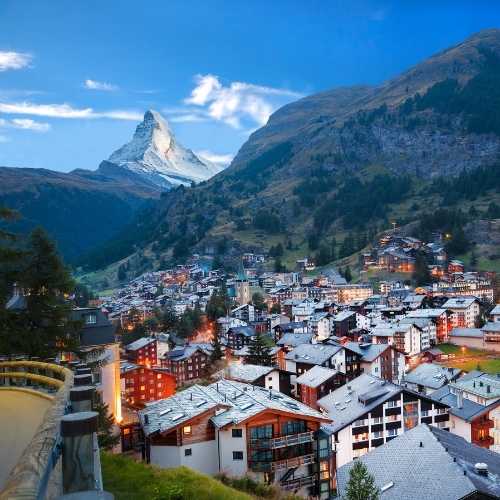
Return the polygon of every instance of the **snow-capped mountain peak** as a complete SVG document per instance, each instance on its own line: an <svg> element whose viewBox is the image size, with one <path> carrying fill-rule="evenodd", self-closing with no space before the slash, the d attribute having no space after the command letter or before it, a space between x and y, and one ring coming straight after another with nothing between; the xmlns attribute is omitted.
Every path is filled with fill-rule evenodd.
<svg viewBox="0 0 500 500"><path fill-rule="evenodd" d="M189 149L185 148L177 142L166 120L157 111L147 110L143 120L137 127L132 140L114 152L109 158L108 162L139 175L161 188L167 189L180 184L188 185L192 182L200 182L209 178L223 169L219 166L201 159Z"/></svg>

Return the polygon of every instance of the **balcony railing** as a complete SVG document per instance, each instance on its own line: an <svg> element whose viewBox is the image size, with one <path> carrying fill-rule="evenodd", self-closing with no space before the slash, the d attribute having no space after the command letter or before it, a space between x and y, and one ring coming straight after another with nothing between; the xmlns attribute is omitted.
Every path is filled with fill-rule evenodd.
<svg viewBox="0 0 500 500"><path fill-rule="evenodd" d="M251 439L250 444L251 448L258 449L274 449L297 445L306 443L314 441L314 431L304 432L305 433L294 434L272 438L256 439Z"/></svg>
<svg viewBox="0 0 500 500"><path fill-rule="evenodd" d="M270 472L299 467L299 466L313 464L315 461L315 454L308 454L297 457L281 460L265 462L257 461L250 461L249 464L250 469L257 472Z"/></svg>
<svg viewBox="0 0 500 500"><path fill-rule="evenodd" d="M307 476L293 479L286 481L280 483L281 488L285 490L290 490L294 491L304 487L314 486L316 479L316 475L310 475L312 476Z"/></svg>

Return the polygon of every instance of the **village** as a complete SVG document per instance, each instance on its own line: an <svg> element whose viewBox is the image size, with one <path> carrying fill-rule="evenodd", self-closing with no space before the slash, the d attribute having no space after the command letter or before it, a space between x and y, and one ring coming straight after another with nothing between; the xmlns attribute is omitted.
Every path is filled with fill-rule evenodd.
<svg viewBox="0 0 500 500"><path fill-rule="evenodd" d="M494 274L467 271L463 263L448 258L443 248L389 232L363 259L364 270L373 266L408 275L408 280L381 280L377 290L370 282L349 282L334 269L315 269L310 259L299 260L295 272L279 273L256 269L255 262L265 262L265 256L243 255L240 273L232 274L219 269L205 270L194 255L189 264L140 276L108 296L95 299L90 306L73 312L85 320L81 336L86 358L82 360L92 368L93 378L120 431L120 443L114 450L166 469L183 465L208 474L248 475L301 495L328 498L340 488L352 461L375 449L417 434L417 440L441 438L442 430L480 448L500 454L500 305L495 305ZM413 287L410 281L415 270L414 252L425 246L433 257L428 267L430 283Z"/></svg>

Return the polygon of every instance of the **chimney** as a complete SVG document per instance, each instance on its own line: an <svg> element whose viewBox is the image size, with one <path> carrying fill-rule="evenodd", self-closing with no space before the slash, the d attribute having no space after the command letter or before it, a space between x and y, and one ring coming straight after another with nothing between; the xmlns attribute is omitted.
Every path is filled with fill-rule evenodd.
<svg viewBox="0 0 500 500"><path fill-rule="evenodd" d="M491 393L491 386L489 385L486 386L487 392L487 393Z"/></svg>
<svg viewBox="0 0 500 500"><path fill-rule="evenodd" d="M146 414L144 416L144 422L147 426L149 423L149 416L150 415Z"/></svg>
<svg viewBox="0 0 500 500"><path fill-rule="evenodd" d="M457 408L461 409L462 407L463 409L463 393L460 389L458 392L457 390Z"/></svg>
<svg viewBox="0 0 500 500"><path fill-rule="evenodd" d="M488 476L488 465L485 463L478 462L480 463L476 463L474 467L477 474L483 476Z"/></svg>

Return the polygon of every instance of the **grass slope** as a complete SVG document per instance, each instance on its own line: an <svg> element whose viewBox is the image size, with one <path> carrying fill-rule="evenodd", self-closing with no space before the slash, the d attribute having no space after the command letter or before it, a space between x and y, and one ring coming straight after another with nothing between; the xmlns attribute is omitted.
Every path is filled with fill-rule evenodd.
<svg viewBox="0 0 500 500"><path fill-rule="evenodd" d="M104 489L113 494L116 500L181 500L185 499L208 500L251 500L251 496L236 490L223 484L219 481L208 476L194 471L186 467L181 467L173 469L161 469L138 462L123 456L103 453L101 458Z"/></svg>

